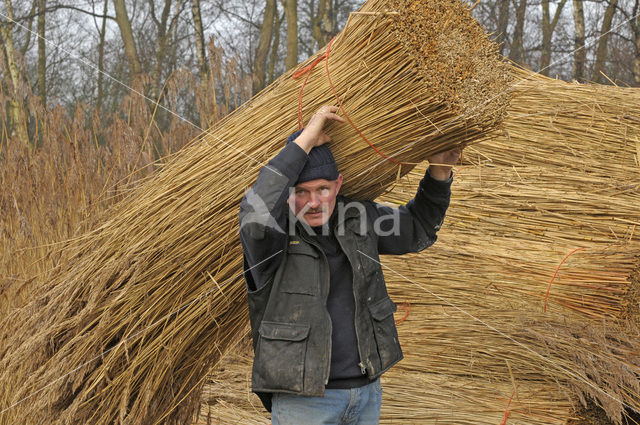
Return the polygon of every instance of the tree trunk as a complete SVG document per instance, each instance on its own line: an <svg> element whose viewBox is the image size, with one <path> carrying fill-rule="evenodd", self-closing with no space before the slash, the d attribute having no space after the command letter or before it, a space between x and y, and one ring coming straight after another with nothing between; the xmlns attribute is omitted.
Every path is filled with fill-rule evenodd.
<svg viewBox="0 0 640 425"><path fill-rule="evenodd" d="M319 0L318 5L318 11L316 16L313 21L313 36L318 45L318 49L327 44L335 34L335 26L333 20L333 4L332 0Z"/></svg>
<svg viewBox="0 0 640 425"><path fill-rule="evenodd" d="M167 23L170 12L172 0L165 0L163 9L160 20L156 19L154 7L156 0L149 0L152 18L156 26L157 32L157 44L155 62L151 76L152 85L151 86L151 98L155 101L159 101L160 82L163 68L168 36L167 27Z"/></svg>
<svg viewBox="0 0 640 425"><path fill-rule="evenodd" d="M102 106L104 94L104 48L105 44L106 24L106 16L108 9L108 1L110 0L105 0L103 8L103 18L99 36L98 53L98 59L97 92L96 107L97 111L99 112Z"/></svg>
<svg viewBox="0 0 640 425"><path fill-rule="evenodd" d="M30 45L31 36L33 32L32 29L33 17L37 15L36 10L38 6L39 0L34 0L31 9L29 13L29 18L27 23L26 34L26 39L22 49L19 50L23 58L29 49Z"/></svg>
<svg viewBox="0 0 640 425"><path fill-rule="evenodd" d="M252 89L253 94L257 93L265 87L266 83L266 68L269 49L273 36L274 18L277 12L276 0L266 0L264 15L260 33L259 44L255 56Z"/></svg>
<svg viewBox="0 0 640 425"><path fill-rule="evenodd" d="M204 38L204 34L201 15L200 0L191 0L192 17L193 17L195 32L196 54L198 65L198 71L201 85L204 83L203 89L206 89L206 85L208 80L208 72Z"/></svg>
<svg viewBox="0 0 640 425"><path fill-rule="evenodd" d="M285 62L286 69L288 70L296 66L298 62L298 34L297 11L297 0L286 0L285 9L285 14L287 22L287 52Z"/></svg>
<svg viewBox="0 0 640 425"><path fill-rule="evenodd" d="M635 23L634 39L635 51L635 55L633 65L634 86L640 87L640 16L637 16ZM638 6L638 2L636 0L636 7L634 10L634 14L633 16L637 15Z"/></svg>
<svg viewBox="0 0 640 425"><path fill-rule="evenodd" d="M200 119L200 124L201 128L208 128L215 119L215 100L212 99L211 92L213 88L213 84L210 85L210 77L209 72L201 13L200 0L191 0L191 8L194 25L194 33L196 48L196 55L198 67L199 87L199 93L195 94L200 106L198 108Z"/></svg>
<svg viewBox="0 0 640 425"><path fill-rule="evenodd" d="M608 41L612 23L618 0L609 0L609 3L605 11L598 44L595 63L593 71L592 80L599 83L605 83L606 79L602 74L605 69L605 64L607 59Z"/></svg>
<svg viewBox="0 0 640 425"><path fill-rule="evenodd" d="M46 0L38 0L38 16L37 20L38 42L38 59L37 82L38 93L44 106L47 104L46 79L46 60L45 27L45 20Z"/></svg>
<svg viewBox="0 0 640 425"><path fill-rule="evenodd" d="M509 0L499 0L499 7L498 26L497 30L498 36L496 40L499 46L499 50L500 54L504 54L505 45L507 38L507 31L509 16Z"/></svg>
<svg viewBox="0 0 640 425"><path fill-rule="evenodd" d="M118 25L123 43L124 45L125 55L129 64L130 74L130 79L132 80L141 73L141 66L138 57L130 21L128 17L124 0L113 0L116 14L116 21Z"/></svg>
<svg viewBox="0 0 640 425"><path fill-rule="evenodd" d="M634 86L639 87L640 87L640 37L638 37L637 39L636 37L635 48L635 55L633 64ZM639 24L640 26L640 21Z"/></svg>
<svg viewBox="0 0 640 425"><path fill-rule="evenodd" d="M542 0L542 8L543 12L542 25L542 45L540 65L540 73L544 75L548 75L551 58L552 40L553 34L563 8L566 3L566 0L561 0L557 6L553 18L550 17L549 2L551 0Z"/></svg>
<svg viewBox="0 0 640 425"><path fill-rule="evenodd" d="M514 30L513 40L511 44L511 48L509 54L509 58L514 62L520 64L524 64L524 48L523 37L525 17L525 13L527 5L527 0L521 0L517 4L517 0L513 0L516 13L516 24Z"/></svg>
<svg viewBox="0 0 640 425"><path fill-rule="evenodd" d="M575 28L574 47L574 65L573 69L574 79L579 82L584 82L586 57L585 38L585 28L583 4L583 0L573 0L574 24Z"/></svg>
<svg viewBox="0 0 640 425"><path fill-rule="evenodd" d="M29 142L25 114L22 98L22 82L16 56L15 47L13 36L13 28L15 20L11 0L5 0L6 4L8 22L4 22L0 21L0 34L2 41L5 65L5 70L9 73L9 77L3 79L7 85L10 96L8 103L8 109L7 113L8 117L9 133L11 137L18 137L26 146Z"/></svg>
<svg viewBox="0 0 640 425"><path fill-rule="evenodd" d="M324 38L324 44L328 44L328 43L337 33L337 23L335 20L335 15L332 0L324 0L326 3L326 7L322 16L322 23L321 27Z"/></svg>
<svg viewBox="0 0 640 425"><path fill-rule="evenodd" d="M275 35L271 51L269 62L269 75L268 79L269 83L273 82L275 78L275 66L278 60L278 51L280 43L280 31L281 25L284 19L284 15L278 16L276 12L274 27L274 31Z"/></svg>

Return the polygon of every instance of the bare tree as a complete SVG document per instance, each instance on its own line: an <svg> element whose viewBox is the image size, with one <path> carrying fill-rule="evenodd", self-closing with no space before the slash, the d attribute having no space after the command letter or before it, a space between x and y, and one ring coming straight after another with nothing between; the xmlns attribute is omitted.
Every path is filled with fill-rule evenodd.
<svg viewBox="0 0 640 425"><path fill-rule="evenodd" d="M255 54L252 90L254 94L265 88L266 78L266 73L267 59L272 38L273 38L274 23L274 19L277 13L277 9L276 0L266 0L265 8L261 27L258 47Z"/></svg>
<svg viewBox="0 0 640 425"><path fill-rule="evenodd" d="M269 62L269 74L268 81L271 82L275 80L275 74L276 64L278 61L278 51L280 44L280 37L281 25L285 18L284 12L278 16L277 12L274 21L274 30L275 36L272 45Z"/></svg>
<svg viewBox="0 0 640 425"><path fill-rule="evenodd" d="M24 57L29 49L30 48L30 44L32 32L33 20L40 12L36 13L36 8L38 5L38 0L34 0L32 4L31 10L27 16L21 20L27 20L26 27L26 39L21 49L19 49L21 56ZM14 20L15 18L18 23L21 19L14 16Z"/></svg>
<svg viewBox="0 0 640 425"><path fill-rule="evenodd" d="M550 15L550 0L542 0L542 46L540 64L540 73L547 76L549 72L549 66L551 61L552 41L553 34L564 6L566 4L566 0L560 0L556 8L553 18Z"/></svg>
<svg viewBox="0 0 640 425"><path fill-rule="evenodd" d="M498 20L497 37L496 41L499 45L499 49L500 55L504 53L505 44L507 40L507 30L509 19L509 0L499 0L499 11Z"/></svg>
<svg viewBox="0 0 640 425"><path fill-rule="evenodd" d="M611 30L613 17L615 13L618 1L619 0L609 0L604 16L600 32L600 37L598 41L598 44L595 63L593 71L592 80L596 82L603 82L607 79L601 74L604 72L607 55L609 36Z"/></svg>
<svg viewBox="0 0 640 425"><path fill-rule="evenodd" d="M156 27L157 33L157 44L156 48L155 61L151 75L151 96L153 100L157 101L159 97L160 88L163 70L167 53L167 48L171 35L175 29L183 5L181 0L177 0L174 15L170 20L172 5L172 0L165 0L160 18L157 17L155 11L155 0L147 0L150 7L150 15Z"/></svg>
<svg viewBox="0 0 640 425"><path fill-rule="evenodd" d="M286 0L285 7L285 15L287 22L287 52L285 62L286 70L290 69L296 66L298 62L298 35L297 0Z"/></svg>
<svg viewBox="0 0 640 425"><path fill-rule="evenodd" d="M328 43L335 34L336 30L335 15L333 12L333 4L332 0L319 0L317 14L313 19L312 25L313 29L313 36L319 48L320 47Z"/></svg>
<svg viewBox="0 0 640 425"><path fill-rule="evenodd" d="M573 0L574 28L575 28L574 43L574 59L573 74L575 81L584 82L586 57L585 36L585 24L583 4L583 0Z"/></svg>
<svg viewBox="0 0 640 425"><path fill-rule="evenodd" d="M124 45L125 55L129 64L130 73L130 77L132 80L141 73L141 67L134 39L131 23L128 16L124 0L113 0L116 14L116 21L120 30L121 37Z"/></svg>
<svg viewBox="0 0 640 425"><path fill-rule="evenodd" d="M104 97L104 62L105 48L106 28L108 5L108 0L104 0L103 9L103 15L101 26L99 30L98 57L98 64L97 87L96 110L99 111L101 110Z"/></svg>
<svg viewBox="0 0 640 425"><path fill-rule="evenodd" d="M37 22L38 42L38 60L37 83L38 92L42 102L45 106L47 103L46 80L46 54L45 31L45 20L46 0L37 0L38 14Z"/></svg>
<svg viewBox="0 0 640 425"><path fill-rule="evenodd" d="M616 35L626 43L629 43L632 56L630 63L627 65L630 70L630 83L636 86L640 87L640 18L639 14L640 10L640 0L634 0L633 3L627 2L622 4L618 3L617 9L623 16L624 21L629 24L629 31L628 35L622 28L618 29ZM608 45L607 50L613 47L614 49L619 47ZM621 64L616 61L615 64L618 68ZM628 57L628 54L622 57ZM617 55L615 51L613 55Z"/></svg>
<svg viewBox="0 0 640 425"><path fill-rule="evenodd" d="M200 1L198 0L191 0L192 17L193 17L196 48L196 55L198 67L198 72L201 84L206 84L208 78L208 74L206 54L204 38L204 32L202 23ZM207 87L206 86L202 86L203 90Z"/></svg>
<svg viewBox="0 0 640 425"><path fill-rule="evenodd" d="M0 37L3 47L4 71L8 74L8 78L3 79L10 94L7 111L9 123L9 130L11 135L20 139L27 145L29 142L26 124L26 118L22 100L21 88L23 83L16 54L13 33L15 22L14 10L11 0L5 0L8 20L6 21L0 21Z"/></svg>
<svg viewBox="0 0 640 425"><path fill-rule="evenodd" d="M636 19L629 19L631 27L633 38L634 49L633 72L633 82L636 87L640 87L640 15L638 14L640 7L640 0L635 0L632 15Z"/></svg>
<svg viewBox="0 0 640 425"><path fill-rule="evenodd" d="M513 0L513 2L516 14L516 22L514 28L514 32L510 50L509 57L513 62L521 64L525 62L524 53L524 34L525 14L527 7L527 0Z"/></svg>

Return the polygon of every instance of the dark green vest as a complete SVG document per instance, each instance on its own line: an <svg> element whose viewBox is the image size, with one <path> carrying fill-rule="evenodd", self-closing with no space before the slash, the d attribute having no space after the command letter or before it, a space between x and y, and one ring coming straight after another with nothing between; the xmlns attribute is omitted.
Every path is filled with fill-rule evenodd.
<svg viewBox="0 0 640 425"><path fill-rule="evenodd" d="M282 392L314 396L322 396L329 377L332 324L326 305L330 285L329 266L324 253L315 245L302 225L296 222L294 236L289 237L286 255L274 276L263 288L248 295L255 358L253 366L252 383L253 391L259 394L269 411L270 397L265 393ZM403 358L393 316L396 306L388 295L379 261L376 237L369 222L366 228L361 228L360 213L355 209L349 208L338 220L333 230L352 267L355 304L355 325L362 370L373 380Z"/></svg>

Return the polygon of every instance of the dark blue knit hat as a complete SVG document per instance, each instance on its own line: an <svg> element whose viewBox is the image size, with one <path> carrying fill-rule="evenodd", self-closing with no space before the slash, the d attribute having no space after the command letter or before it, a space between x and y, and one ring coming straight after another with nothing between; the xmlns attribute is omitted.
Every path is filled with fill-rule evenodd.
<svg viewBox="0 0 640 425"><path fill-rule="evenodd" d="M330 149L326 144L312 148L308 156L308 159L296 183L296 184L318 179L324 179L332 181L338 179L339 175L336 162ZM302 130L299 130L287 138L287 143L292 142L301 134Z"/></svg>

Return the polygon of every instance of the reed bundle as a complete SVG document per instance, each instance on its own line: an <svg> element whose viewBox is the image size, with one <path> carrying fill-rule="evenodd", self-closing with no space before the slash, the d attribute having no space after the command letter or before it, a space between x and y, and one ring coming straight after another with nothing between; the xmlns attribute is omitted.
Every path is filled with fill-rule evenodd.
<svg viewBox="0 0 640 425"><path fill-rule="evenodd" d="M475 423L498 423L511 393L515 394L509 409L514 423L555 423L542 414L546 408L560 424L574 416L569 406L592 398L615 423L621 423L626 407L640 411L640 349L638 324L640 317L638 269L640 206L640 91L636 89L570 84L515 70L518 79L501 136L470 148L465 153L467 166L458 169L452 204L438 243L424 255L390 259L385 272L393 299L411 304L411 315L398 327L407 359L387 375L391 382L410 376L445 377L449 385L475 389L469 398L459 397L459 392L440 387L451 396L438 423L463 424L469 415L476 414ZM408 391L422 392L425 385L402 379L405 388L387 396L387 417L410 420L414 416L394 413L393 406L403 404ZM413 195L420 173L414 172L383 198L392 203L405 202ZM486 403L499 388L504 403ZM477 405L494 405L493 411L477 412ZM525 396L520 390L534 386L540 389ZM434 406L439 401L426 397L425 404Z"/></svg>
<svg viewBox="0 0 640 425"><path fill-rule="evenodd" d="M285 138L297 128L297 101L301 83L289 72L198 140L171 158L163 168L104 214L101 225L66 244L57 265L43 280L32 302L3 319L0 328L0 423L37 423L148 424L185 422L193 414L206 373L228 347L236 341L247 320L242 277L242 257L237 235L237 208L244 191L253 183L260 167L283 146ZM348 115L382 154L376 153L350 125L332 126L327 131L336 140L331 146L346 180L345 194L370 199L430 154L460 144L470 144L487 135L501 122L509 96L503 90L510 79L492 44L461 0L417 1L371 0L356 14L328 49L302 65L309 77L301 101L303 122L322 104L335 103L334 89ZM424 64L450 62L454 43L457 67L425 67ZM314 68L306 67L325 54L325 61Z"/></svg>
<svg viewBox="0 0 640 425"><path fill-rule="evenodd" d="M639 303L640 195L640 91L636 89L570 84L512 69L517 79L504 123L504 133L465 150L465 164L456 171L452 203L437 243L422 254L382 258L390 296L400 305L396 317L405 359L383 376L384 397L381 423L428 424L592 424L575 408L590 399L605 410L612 422L621 423L625 406L640 411ZM412 198L425 169L417 168L378 200L392 204L404 203ZM234 407L249 411L252 399L236 389ZM203 399L203 411L214 417L223 406ZM248 380L228 388L245 388Z"/></svg>

